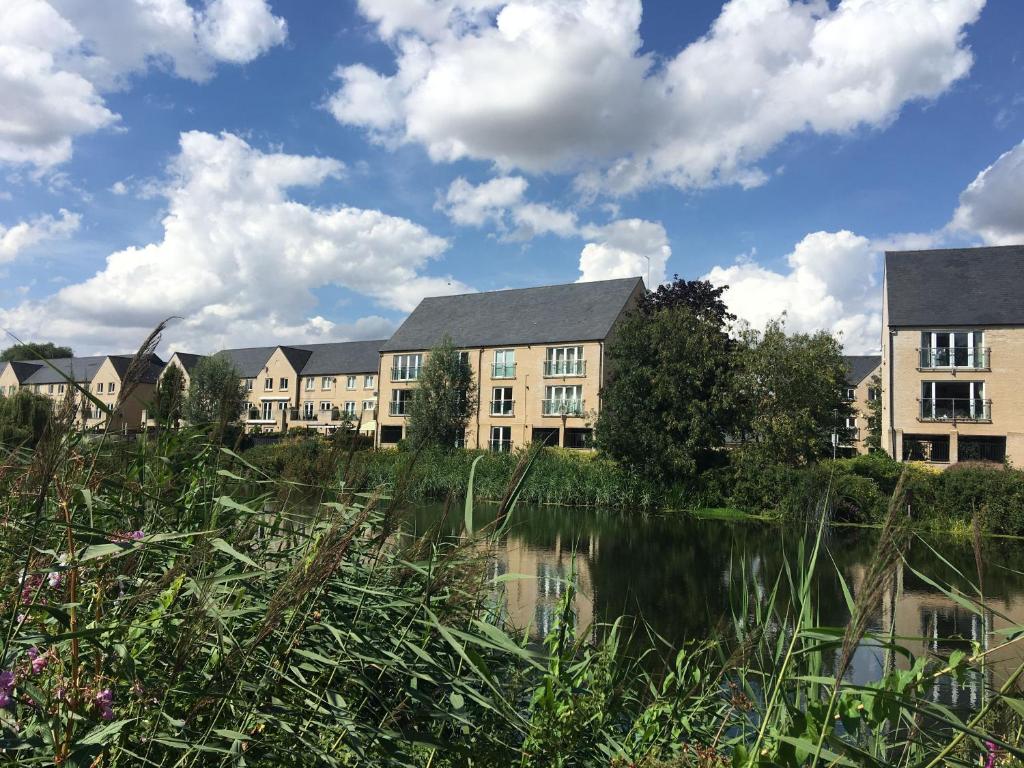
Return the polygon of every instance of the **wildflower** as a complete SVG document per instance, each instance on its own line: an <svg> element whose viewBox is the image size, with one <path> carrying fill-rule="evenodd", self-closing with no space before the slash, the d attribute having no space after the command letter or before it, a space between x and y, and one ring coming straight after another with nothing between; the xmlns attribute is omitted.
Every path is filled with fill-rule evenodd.
<svg viewBox="0 0 1024 768"><path fill-rule="evenodd" d="M7 670L0 672L0 709L6 708L11 704L13 700L11 695L13 688L16 683L16 676L12 671Z"/></svg>
<svg viewBox="0 0 1024 768"><path fill-rule="evenodd" d="M34 574L28 576L21 581L22 590L21 597L23 601L30 601L34 592L42 583L42 578L39 576Z"/></svg>
<svg viewBox="0 0 1024 768"><path fill-rule="evenodd" d="M31 662L32 675L39 675L45 669L49 662L49 653L40 653L36 647L32 647L26 652Z"/></svg>
<svg viewBox="0 0 1024 768"><path fill-rule="evenodd" d="M996 766L999 753L998 747L991 740L986 742L987 757L984 768L993 768Z"/></svg>
<svg viewBox="0 0 1024 768"><path fill-rule="evenodd" d="M134 541L138 541L142 539L146 536L144 530L139 529L139 530L114 533L111 538L115 541L129 542Z"/></svg>
<svg viewBox="0 0 1024 768"><path fill-rule="evenodd" d="M59 571L53 571L48 574L47 579L48 586L52 589L59 589L63 582L63 574Z"/></svg>
<svg viewBox="0 0 1024 768"><path fill-rule="evenodd" d="M96 694L95 701L100 711L101 718L105 720L112 720L114 716L113 707L113 694L110 688L106 688Z"/></svg>

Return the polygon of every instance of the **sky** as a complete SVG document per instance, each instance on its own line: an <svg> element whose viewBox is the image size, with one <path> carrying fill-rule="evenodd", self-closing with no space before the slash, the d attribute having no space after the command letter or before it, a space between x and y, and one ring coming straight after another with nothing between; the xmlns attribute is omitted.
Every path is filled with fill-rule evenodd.
<svg viewBox="0 0 1024 768"><path fill-rule="evenodd" d="M387 337L424 296L640 275L652 285L677 275L730 286L724 295L732 311L756 327L784 314L787 329L838 333L851 355L880 347L881 269L884 250L1024 243L1024 4L1016 0L244 0L0 0L0 328L21 339L70 344L79 355L131 351L162 319L173 316L162 350L207 352L226 347Z"/></svg>

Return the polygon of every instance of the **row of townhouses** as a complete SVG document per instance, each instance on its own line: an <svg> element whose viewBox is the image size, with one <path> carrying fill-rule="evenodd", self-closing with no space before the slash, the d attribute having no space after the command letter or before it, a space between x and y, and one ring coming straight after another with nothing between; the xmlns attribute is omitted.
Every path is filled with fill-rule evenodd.
<svg viewBox="0 0 1024 768"><path fill-rule="evenodd" d="M476 413L464 440L466 447L505 451L537 441L570 448L589 449L607 375L607 352L620 322L646 289L640 277L430 298L424 299L389 340L226 349L250 396L243 417L249 431L279 432L297 426L329 434L348 420L383 447L396 445L405 436L409 406L430 349L449 336L474 374ZM869 413L880 404L882 448L896 458L946 465L966 460L1024 461L1024 246L887 252L883 291L881 356L847 356L849 378L845 395L854 410L845 427L853 439L842 450L866 453ZM53 360L52 365L114 408L113 429L138 429L146 424L146 410L162 372L174 365L182 371L186 384L201 355L177 352L166 362L153 356L128 399L120 397L131 356L123 355ZM65 377L39 361L21 361L0 367L0 393L11 394L23 387L56 398L64 398ZM81 408L83 426L99 425L102 414L86 400Z"/></svg>

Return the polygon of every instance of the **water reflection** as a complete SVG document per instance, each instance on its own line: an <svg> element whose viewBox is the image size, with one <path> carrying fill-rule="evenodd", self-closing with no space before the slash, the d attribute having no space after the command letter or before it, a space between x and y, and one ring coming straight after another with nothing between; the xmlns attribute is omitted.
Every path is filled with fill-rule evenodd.
<svg viewBox="0 0 1024 768"><path fill-rule="evenodd" d="M589 511L520 507L493 563L493 576L501 576L508 622L539 640L551 627L570 578L576 587L572 610L577 629L595 640L600 626L622 617L641 617L673 645L723 632L733 616L752 615L754 606L743 607L743 597L764 601L778 582L782 602L788 600L784 561L795 562L805 537L802 530L764 524L683 518L631 518ZM974 596L977 570L975 554L969 545L946 540L913 541L905 565L898 568L878 601L868 626L876 632L893 633L911 653L947 656L952 650L991 649L1008 639L1005 631L1024 622L1024 545L990 540L981 550L986 611L979 615L945 596L928 579ZM814 584L821 626L844 627L850 617L839 574L856 597L861 591L874 547L876 532L841 529L829 533ZM1001 686L1022 658L1020 644L987 656L982 675L959 684L945 679L932 692L934 700L950 706L976 708L984 701L986 689ZM908 667L905 656L885 652L877 645L865 643L855 652L849 673L857 684L877 680L887 669ZM436 524L441 509L426 506L411 512L410 525L421 532ZM476 508L482 525L493 519L494 510ZM457 537L461 521L449 518L446 533Z"/></svg>

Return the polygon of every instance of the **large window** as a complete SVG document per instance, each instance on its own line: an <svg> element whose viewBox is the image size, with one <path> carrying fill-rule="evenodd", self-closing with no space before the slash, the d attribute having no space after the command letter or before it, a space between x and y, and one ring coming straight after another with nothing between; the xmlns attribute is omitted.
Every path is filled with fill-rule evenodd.
<svg viewBox="0 0 1024 768"><path fill-rule="evenodd" d="M355 401L345 401L343 407L344 412L349 415L355 415L356 411L356 405Z"/></svg>
<svg viewBox="0 0 1024 768"><path fill-rule="evenodd" d="M922 381L920 404L920 419L928 421L991 421L991 411L990 402L984 397L984 382L974 381Z"/></svg>
<svg viewBox="0 0 1024 768"><path fill-rule="evenodd" d="M510 349L504 350L496 350L494 353L494 359L492 363L492 378L501 379L514 378L516 373L515 350Z"/></svg>
<svg viewBox="0 0 1024 768"><path fill-rule="evenodd" d="M350 375L346 377L346 389L352 390L356 388L357 377L354 375Z"/></svg>
<svg viewBox="0 0 1024 768"><path fill-rule="evenodd" d="M393 416L406 416L411 402L413 391L405 389L396 389L392 391L392 396L389 405L389 414Z"/></svg>
<svg viewBox="0 0 1024 768"><path fill-rule="evenodd" d="M422 354L404 354L402 355L395 355L393 359L392 376L392 381L410 381L418 379L422 365Z"/></svg>
<svg viewBox="0 0 1024 768"><path fill-rule="evenodd" d="M303 404L303 417L307 420L312 420L314 417L314 405L313 401L305 401Z"/></svg>
<svg viewBox="0 0 1024 768"><path fill-rule="evenodd" d="M273 378L269 377L265 379L264 387L265 391L273 391Z"/></svg>
<svg viewBox="0 0 1024 768"><path fill-rule="evenodd" d="M549 347L546 351L544 376L582 376L586 374L586 365L583 355L585 349L581 346L571 346L567 347Z"/></svg>
<svg viewBox="0 0 1024 768"><path fill-rule="evenodd" d="M364 389L372 389L375 384L375 376L371 374L364 376Z"/></svg>
<svg viewBox="0 0 1024 768"><path fill-rule="evenodd" d="M965 368L974 369L989 369L989 351L984 345L984 331L923 331L921 335L920 359L919 367L925 369Z"/></svg>
<svg viewBox="0 0 1024 768"><path fill-rule="evenodd" d="M403 438L403 427L396 425L383 425L380 430L380 440L381 444L396 444Z"/></svg>
<svg viewBox="0 0 1024 768"><path fill-rule="evenodd" d="M1002 463L1006 460L1006 436L969 436L960 435L958 442L958 461L986 461Z"/></svg>
<svg viewBox="0 0 1024 768"><path fill-rule="evenodd" d="M491 415L498 416L510 416L514 414L513 387L496 387L492 389L492 397L490 411Z"/></svg>
<svg viewBox="0 0 1024 768"><path fill-rule="evenodd" d="M572 449L586 450L593 447L593 430L586 428L567 428L565 436L564 447Z"/></svg>
<svg viewBox="0 0 1024 768"><path fill-rule="evenodd" d="M305 378L305 391L313 391L315 386L315 380L312 378Z"/></svg>
<svg viewBox="0 0 1024 768"><path fill-rule="evenodd" d="M511 427L505 426L491 427L489 446L490 450L497 452L509 452L511 449Z"/></svg>
<svg viewBox="0 0 1024 768"><path fill-rule="evenodd" d="M274 420L274 401L267 400L262 402L262 419L267 421Z"/></svg>
<svg viewBox="0 0 1024 768"><path fill-rule="evenodd" d="M545 395L542 405L542 411L544 415L549 415L559 416L563 415L574 416L581 416L583 411L582 387L577 385L563 385L559 386L545 386Z"/></svg>
<svg viewBox="0 0 1024 768"><path fill-rule="evenodd" d="M329 376L321 376L321 390L330 390L333 386L334 378Z"/></svg>
<svg viewBox="0 0 1024 768"><path fill-rule="evenodd" d="M903 436L903 461L921 461L941 463L949 463L950 441L948 435L916 435L908 434Z"/></svg>

